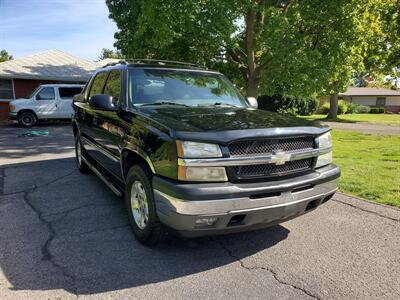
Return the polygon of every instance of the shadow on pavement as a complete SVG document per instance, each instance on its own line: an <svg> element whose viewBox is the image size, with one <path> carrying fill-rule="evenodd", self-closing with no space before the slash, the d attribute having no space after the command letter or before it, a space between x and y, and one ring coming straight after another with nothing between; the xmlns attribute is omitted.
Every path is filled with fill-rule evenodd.
<svg viewBox="0 0 400 300"><path fill-rule="evenodd" d="M142 245L136 241L129 227L123 201L115 196L93 175L83 175L76 171L73 158L12 165L1 169L3 180L0 199L0 267L14 290L40 290L63 289L76 294L92 294L117 290L171 280L220 267L255 254L277 244L288 236L289 231L280 225L259 231L187 241L169 237L159 246L151 248ZM231 246L235 248L234 256L227 249Z"/></svg>

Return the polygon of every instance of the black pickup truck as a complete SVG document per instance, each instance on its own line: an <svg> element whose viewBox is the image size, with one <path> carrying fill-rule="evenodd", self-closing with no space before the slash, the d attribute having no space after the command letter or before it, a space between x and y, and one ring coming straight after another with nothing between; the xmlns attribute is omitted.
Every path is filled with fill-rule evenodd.
<svg viewBox="0 0 400 300"><path fill-rule="evenodd" d="M131 226L137 239L147 245L156 244L168 229L185 237L192 237L252 230L283 222L308 212L329 200L336 193L340 171L338 167L332 164L332 142L329 128L316 126L308 121L285 115L259 110L255 98L245 99L222 74L185 63L149 60L120 61L97 70L85 87L82 93L74 97L73 131L75 136L77 164L81 172L93 171L116 195L124 196Z"/></svg>

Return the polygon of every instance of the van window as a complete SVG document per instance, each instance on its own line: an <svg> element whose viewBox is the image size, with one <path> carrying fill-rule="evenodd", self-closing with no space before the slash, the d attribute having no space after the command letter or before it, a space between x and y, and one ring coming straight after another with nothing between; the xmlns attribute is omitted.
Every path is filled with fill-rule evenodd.
<svg viewBox="0 0 400 300"><path fill-rule="evenodd" d="M109 95L113 97L113 105L117 105L119 101L121 92L121 82L120 71L116 70L112 70L109 74L104 90L104 94Z"/></svg>
<svg viewBox="0 0 400 300"><path fill-rule="evenodd" d="M61 99L66 99L64 100L71 99L77 94L80 94L82 90L82 88L80 87L60 87L59 90L59 94Z"/></svg>
<svg viewBox="0 0 400 300"><path fill-rule="evenodd" d="M55 95L54 88L52 87L45 87L41 89L37 95L36 93L36 100L55 100Z"/></svg>
<svg viewBox="0 0 400 300"><path fill-rule="evenodd" d="M102 73L98 73L94 79L93 83L92 83L89 95L89 98L94 95L101 94L102 92L103 87L106 73L104 72L100 72Z"/></svg>

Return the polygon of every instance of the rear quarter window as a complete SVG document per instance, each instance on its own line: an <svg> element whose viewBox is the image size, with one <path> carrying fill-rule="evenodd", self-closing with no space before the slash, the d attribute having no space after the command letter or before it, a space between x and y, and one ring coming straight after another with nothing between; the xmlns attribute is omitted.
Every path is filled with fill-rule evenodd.
<svg viewBox="0 0 400 300"><path fill-rule="evenodd" d="M72 99L76 94L80 94L82 90L82 88L80 87L62 87L64 88L59 88L59 94L61 99Z"/></svg>

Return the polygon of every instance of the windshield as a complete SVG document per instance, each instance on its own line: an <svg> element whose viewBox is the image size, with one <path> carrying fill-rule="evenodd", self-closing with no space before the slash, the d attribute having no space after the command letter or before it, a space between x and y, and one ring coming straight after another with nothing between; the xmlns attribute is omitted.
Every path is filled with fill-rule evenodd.
<svg viewBox="0 0 400 300"><path fill-rule="evenodd" d="M227 79L222 74L194 71L163 69L131 69L129 72L129 101L131 106L171 105L196 107L201 106L224 106L247 107L244 99Z"/></svg>
<svg viewBox="0 0 400 300"><path fill-rule="evenodd" d="M39 86L31 92L27 98L30 99L34 96L37 91L42 87L40 86Z"/></svg>

